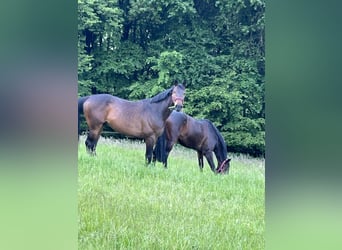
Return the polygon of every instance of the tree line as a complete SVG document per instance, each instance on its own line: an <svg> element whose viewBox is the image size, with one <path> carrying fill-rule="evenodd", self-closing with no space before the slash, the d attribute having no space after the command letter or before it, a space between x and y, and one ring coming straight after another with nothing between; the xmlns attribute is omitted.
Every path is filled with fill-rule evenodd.
<svg viewBox="0 0 342 250"><path fill-rule="evenodd" d="M263 156L265 152L265 50L264 32L265 0L260 0L112 0L78 0L78 63L79 96L101 93L106 93L132 100L148 98L171 86L175 80L185 81L187 86L184 112L196 118L205 118L211 120L217 127L229 146L229 152L247 153L254 156Z"/></svg>

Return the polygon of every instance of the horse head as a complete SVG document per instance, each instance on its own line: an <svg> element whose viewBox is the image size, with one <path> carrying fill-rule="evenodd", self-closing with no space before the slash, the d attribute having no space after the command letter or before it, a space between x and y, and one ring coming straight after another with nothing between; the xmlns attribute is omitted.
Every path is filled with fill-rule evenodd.
<svg viewBox="0 0 342 250"><path fill-rule="evenodd" d="M176 82L173 88L172 93L172 101L174 105L176 111L178 112L182 110L184 101L185 93L185 82L182 83L184 84L178 84L178 82Z"/></svg>
<svg viewBox="0 0 342 250"><path fill-rule="evenodd" d="M224 160L217 169L216 172L219 173L223 174L227 174L229 173L230 163L231 159L229 158L228 158Z"/></svg>

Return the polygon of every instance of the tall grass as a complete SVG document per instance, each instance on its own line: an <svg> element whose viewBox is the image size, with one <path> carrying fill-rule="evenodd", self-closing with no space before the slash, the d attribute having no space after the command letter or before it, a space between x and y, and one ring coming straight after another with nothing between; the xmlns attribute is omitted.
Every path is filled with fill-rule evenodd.
<svg viewBox="0 0 342 250"><path fill-rule="evenodd" d="M170 153L168 169L164 169L160 163L146 167L144 163L145 144L136 142L113 140L101 138L97 148L97 157L87 155L84 145L84 137L80 138L78 161L79 165L79 249L264 249L265 244L264 235L264 162L260 159L252 159L240 156L233 156L229 175L214 175L206 162L203 172L199 171L196 152L182 147L177 147Z"/></svg>

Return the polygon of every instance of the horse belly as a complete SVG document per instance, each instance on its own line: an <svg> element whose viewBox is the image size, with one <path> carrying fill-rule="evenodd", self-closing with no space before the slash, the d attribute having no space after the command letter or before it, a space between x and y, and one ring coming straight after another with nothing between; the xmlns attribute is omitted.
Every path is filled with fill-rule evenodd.
<svg viewBox="0 0 342 250"><path fill-rule="evenodd" d="M199 138L195 136L184 136L180 135L178 139L179 143L183 146L196 150L198 150L201 146L199 142Z"/></svg>
<svg viewBox="0 0 342 250"><path fill-rule="evenodd" d="M145 121L144 122L144 118L139 115L130 113L125 113L120 110L113 110L109 116L107 121L111 128L117 132L118 132L125 135L140 138L145 138L146 134L150 134L151 132L148 128Z"/></svg>

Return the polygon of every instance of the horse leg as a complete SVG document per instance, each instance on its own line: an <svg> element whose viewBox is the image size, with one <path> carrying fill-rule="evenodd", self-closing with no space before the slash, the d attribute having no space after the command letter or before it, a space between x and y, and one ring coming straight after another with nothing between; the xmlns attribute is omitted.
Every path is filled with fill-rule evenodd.
<svg viewBox="0 0 342 250"><path fill-rule="evenodd" d="M152 164L155 165L156 161L156 154L155 149L153 149L152 156Z"/></svg>
<svg viewBox="0 0 342 250"><path fill-rule="evenodd" d="M153 148L156 140L153 137L149 137L145 139L146 149L145 158L146 166L147 166L151 163L153 152Z"/></svg>
<svg viewBox="0 0 342 250"><path fill-rule="evenodd" d="M167 168L167 162L169 154L170 153L172 149L174 144L175 144L175 142L167 140L166 147L166 155L164 165L165 168Z"/></svg>
<svg viewBox="0 0 342 250"><path fill-rule="evenodd" d="M215 173L216 173L215 169L215 165L213 159L213 155L212 151L209 151L205 153L205 156L209 165L210 165L211 170Z"/></svg>
<svg viewBox="0 0 342 250"><path fill-rule="evenodd" d="M197 151L198 159L199 168L202 173L203 171L203 165L204 167L203 162L203 154L199 151Z"/></svg>
<svg viewBox="0 0 342 250"><path fill-rule="evenodd" d="M171 142L169 141L167 141L166 147L165 149L166 153L165 151L166 156L165 157L164 168L167 168L167 162L169 154L172 149L172 145L173 146Z"/></svg>
<svg viewBox="0 0 342 250"><path fill-rule="evenodd" d="M102 130L103 124L101 124L94 128L90 129L86 140L85 143L87 150L88 153L92 155L96 155L96 146Z"/></svg>

